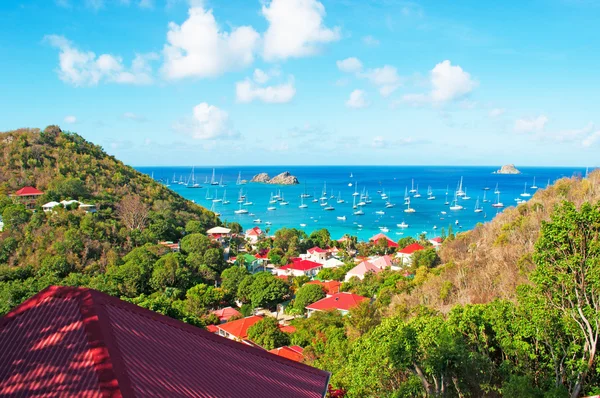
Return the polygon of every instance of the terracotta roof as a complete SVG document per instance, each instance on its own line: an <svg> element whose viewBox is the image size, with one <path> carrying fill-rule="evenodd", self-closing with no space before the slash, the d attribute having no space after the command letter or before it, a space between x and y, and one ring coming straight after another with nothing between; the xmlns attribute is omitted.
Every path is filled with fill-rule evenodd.
<svg viewBox="0 0 600 398"><path fill-rule="evenodd" d="M219 319L221 322L225 322L229 320L231 317L243 315L240 312L235 309L231 307L227 307L222 309L211 311L211 313L216 315Z"/></svg>
<svg viewBox="0 0 600 398"><path fill-rule="evenodd" d="M341 282L337 281L328 281L326 282L315 280L305 283L308 284L314 284L322 286L325 291L328 295L332 295L336 293L339 293L341 285Z"/></svg>
<svg viewBox="0 0 600 398"><path fill-rule="evenodd" d="M398 247L398 244L388 237L382 233L380 233L370 238L369 240L373 242L378 242L381 238L386 239L388 243L388 247Z"/></svg>
<svg viewBox="0 0 600 398"><path fill-rule="evenodd" d="M263 319L261 316L255 316L257 315L247 317L223 324L216 326L220 329L226 332L239 339L247 339L248 337L247 333L249 328L259 321Z"/></svg>
<svg viewBox="0 0 600 398"><path fill-rule="evenodd" d="M283 325L279 325L279 329L283 332L288 333L293 333L296 331L296 327L289 325L285 326Z"/></svg>
<svg viewBox="0 0 600 398"><path fill-rule="evenodd" d="M362 301L368 299L368 298L354 294L345 292L335 294L330 297L325 298L307 306L306 305L306 309L325 311L337 309L338 310L348 310L353 307L357 305Z"/></svg>
<svg viewBox="0 0 600 398"><path fill-rule="evenodd" d="M370 262L368 261L364 261L360 263L360 264L348 271L347 275L359 276L363 276L367 273L369 272L378 273L382 271L382 269L376 266Z"/></svg>
<svg viewBox="0 0 600 398"><path fill-rule="evenodd" d="M216 325L211 325L213 324L209 325L208 325L205 327L207 331L211 332L212 333L217 333L218 331L218 329Z"/></svg>
<svg viewBox="0 0 600 398"><path fill-rule="evenodd" d="M22 188L15 192L16 197L17 196L26 196L43 195L43 192L38 190L34 187L28 186Z"/></svg>
<svg viewBox="0 0 600 398"><path fill-rule="evenodd" d="M90 289L66 287L50 287L23 303L0 320L0 396L35 396L194 397L252 396L263 397L321 397L325 394L329 373L270 354L265 351L226 339L209 332Z"/></svg>
<svg viewBox="0 0 600 398"><path fill-rule="evenodd" d="M246 231L245 234L247 235L254 236L258 236L263 234L263 231L258 227L253 227L253 228Z"/></svg>
<svg viewBox="0 0 600 398"><path fill-rule="evenodd" d="M307 252L311 254L314 253L328 253L328 250L322 249L318 247L314 247L307 250Z"/></svg>
<svg viewBox="0 0 600 398"><path fill-rule="evenodd" d="M438 243L442 243L442 238L440 237L436 237L431 239L430 240L430 241Z"/></svg>
<svg viewBox="0 0 600 398"><path fill-rule="evenodd" d="M405 254L411 254L417 251L425 249L424 248L424 247L418 243L413 243L398 251L398 253Z"/></svg>
<svg viewBox="0 0 600 398"><path fill-rule="evenodd" d="M301 362L302 361L304 357L302 353L302 351L298 351L291 347L286 346L278 348L268 351L271 353L297 362ZM293 346L296 347L298 346Z"/></svg>
<svg viewBox="0 0 600 398"><path fill-rule="evenodd" d="M294 261L291 263L287 265L280 267L280 269L285 270L290 269L302 271L305 271L324 266L322 264L307 260L301 260L299 261Z"/></svg>

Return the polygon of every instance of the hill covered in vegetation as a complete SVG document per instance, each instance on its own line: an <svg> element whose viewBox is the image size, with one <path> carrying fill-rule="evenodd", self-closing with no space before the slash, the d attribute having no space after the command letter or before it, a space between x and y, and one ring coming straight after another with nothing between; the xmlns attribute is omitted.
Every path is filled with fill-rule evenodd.
<svg viewBox="0 0 600 398"><path fill-rule="evenodd" d="M50 283L94 285L104 291L122 292L125 271L122 266L137 248L144 248L146 261L153 257L156 261L171 250L156 244L161 241L178 241L187 232L201 232L221 223L215 214L187 200L146 176L105 153L102 148L87 141L77 134L64 132L56 126L49 126L45 130L25 129L0 133L0 212L5 228L0 237L0 313L4 313L13 306ZM18 199L11 195L24 186L33 186L44 193L35 199L35 209L27 209ZM40 208L45 202L74 200L95 205L97 213L88 213L73 206L57 206L50 212L45 212ZM150 293L151 289L129 287L129 295L136 293ZM120 275L109 280L106 275Z"/></svg>

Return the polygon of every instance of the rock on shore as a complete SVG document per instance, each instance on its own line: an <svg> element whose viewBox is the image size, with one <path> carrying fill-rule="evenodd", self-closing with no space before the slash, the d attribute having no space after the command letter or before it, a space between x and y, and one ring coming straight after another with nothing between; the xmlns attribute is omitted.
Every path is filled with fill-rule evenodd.
<svg viewBox="0 0 600 398"><path fill-rule="evenodd" d="M493 173L495 174L521 174L521 172L513 165L515 164L507 164L509 165L504 165L498 170Z"/></svg>
<svg viewBox="0 0 600 398"><path fill-rule="evenodd" d="M296 185L300 183L297 178L286 171L272 178L271 179L267 173L260 173L254 176L250 182L264 183L268 184L285 185Z"/></svg>

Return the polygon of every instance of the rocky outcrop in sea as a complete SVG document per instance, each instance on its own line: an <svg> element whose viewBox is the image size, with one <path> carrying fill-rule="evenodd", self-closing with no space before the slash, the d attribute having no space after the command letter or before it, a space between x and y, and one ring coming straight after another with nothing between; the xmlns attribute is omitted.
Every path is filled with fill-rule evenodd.
<svg viewBox="0 0 600 398"><path fill-rule="evenodd" d="M507 164L509 165L504 165L498 170L493 173L495 174L521 174L521 172L513 165L515 164Z"/></svg>
<svg viewBox="0 0 600 398"><path fill-rule="evenodd" d="M286 171L272 178L271 179L267 173L260 173L256 175L252 178L250 182L271 184L280 185L295 185L299 184L298 178L292 175Z"/></svg>

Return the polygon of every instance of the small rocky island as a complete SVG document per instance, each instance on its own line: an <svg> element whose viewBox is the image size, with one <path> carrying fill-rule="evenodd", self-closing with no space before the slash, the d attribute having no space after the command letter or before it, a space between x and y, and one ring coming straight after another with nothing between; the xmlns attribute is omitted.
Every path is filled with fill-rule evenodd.
<svg viewBox="0 0 600 398"><path fill-rule="evenodd" d="M495 174L521 174L521 172L513 165L515 164L507 164L509 165L504 165L498 170L493 173Z"/></svg>
<svg viewBox="0 0 600 398"><path fill-rule="evenodd" d="M272 178L271 179L267 173L260 173L256 175L252 178L250 182L271 184L280 185L296 185L300 183L297 178L286 171Z"/></svg>

